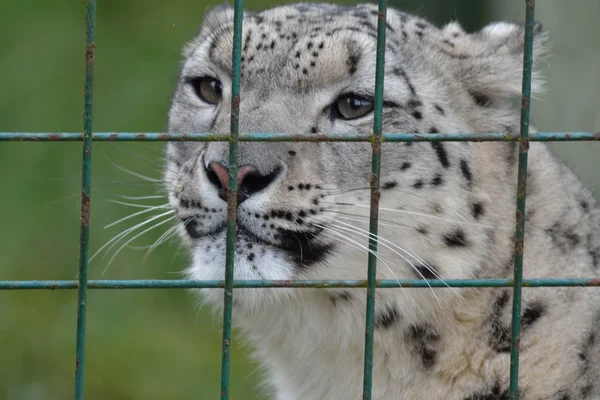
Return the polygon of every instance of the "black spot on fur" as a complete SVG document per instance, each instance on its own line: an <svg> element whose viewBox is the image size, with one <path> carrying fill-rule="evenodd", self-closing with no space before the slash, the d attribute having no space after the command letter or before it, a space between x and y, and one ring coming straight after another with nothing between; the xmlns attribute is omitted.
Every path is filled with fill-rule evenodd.
<svg viewBox="0 0 600 400"><path fill-rule="evenodd" d="M440 105L436 104L434 106L439 113L439 114L444 115L445 115L445 111Z"/></svg>
<svg viewBox="0 0 600 400"><path fill-rule="evenodd" d="M477 202L479 203L473 203L471 207L472 207L472 215L475 219L479 219L484 213L484 208L482 204L483 203Z"/></svg>
<svg viewBox="0 0 600 400"><path fill-rule="evenodd" d="M518 142L509 142L507 145L507 156L506 160L509 167L513 167L515 165L518 158L517 143ZM513 170L508 170L511 171Z"/></svg>
<svg viewBox="0 0 600 400"><path fill-rule="evenodd" d="M407 106L410 108L416 108L422 106L422 102L420 100L416 99L412 99L407 102Z"/></svg>
<svg viewBox="0 0 600 400"><path fill-rule="evenodd" d="M600 251L594 250L589 250L588 253L592 259L592 266L597 269L600 263Z"/></svg>
<svg viewBox="0 0 600 400"><path fill-rule="evenodd" d="M523 313L521 321L521 329L524 330L531 326L534 323L545 313L546 307L542 304L538 302L534 302L527 305Z"/></svg>
<svg viewBox="0 0 600 400"><path fill-rule="evenodd" d="M448 40L449 39L445 39L443 40L442 41L442 42L449 46L453 48L455 47L455 44Z"/></svg>
<svg viewBox="0 0 600 400"><path fill-rule="evenodd" d="M432 327L424 325L413 325L408 328L407 339L413 341L415 350L421 359L423 366L427 369L431 368L434 364L437 353L435 349L435 346L440 339L439 335Z"/></svg>
<svg viewBox="0 0 600 400"><path fill-rule="evenodd" d="M180 206L183 208L189 208L190 206L190 201L186 199L180 199Z"/></svg>
<svg viewBox="0 0 600 400"><path fill-rule="evenodd" d="M488 328L487 333L490 347L496 351L505 353L510 351L511 339L511 325L506 326L502 323L501 319L509 302L509 295L508 291L503 291L493 304L488 323ZM540 318L546 313L546 307L541 303L537 302L533 302L525 305L521 317L521 330L522 334L536 322Z"/></svg>
<svg viewBox="0 0 600 400"><path fill-rule="evenodd" d="M385 189L391 189L397 186L397 182L395 181L390 181L383 183L382 188Z"/></svg>
<svg viewBox="0 0 600 400"><path fill-rule="evenodd" d="M413 185L414 188L419 189L423 187L424 185L423 181L421 180L417 180Z"/></svg>
<svg viewBox="0 0 600 400"><path fill-rule="evenodd" d="M442 185L443 181L441 174L438 174L432 179L431 184L431 185L436 186Z"/></svg>
<svg viewBox="0 0 600 400"><path fill-rule="evenodd" d="M425 235L429 232L428 231L425 227L419 227L415 229L418 230L416 231L423 235Z"/></svg>
<svg viewBox="0 0 600 400"><path fill-rule="evenodd" d="M468 241L467 241L465 233L459 228L443 237L445 244L450 247L464 247L468 246Z"/></svg>
<svg viewBox="0 0 600 400"><path fill-rule="evenodd" d="M415 267L417 271L414 271L418 279L422 279L431 280L438 279L440 275L436 267L432 265L428 262L427 265L421 264L423 265L415 265Z"/></svg>
<svg viewBox="0 0 600 400"><path fill-rule="evenodd" d="M568 394L563 391L559 392L558 392L553 395L553 399L560 400L571 400L571 398Z"/></svg>
<svg viewBox="0 0 600 400"><path fill-rule="evenodd" d="M375 317L374 324L376 328L380 328L384 329L388 328L400 320L400 315L399 311L394 307L387 307L384 312L378 313Z"/></svg>
<svg viewBox="0 0 600 400"><path fill-rule="evenodd" d="M348 45L347 47L348 53L348 57L346 61L346 66L347 64L349 74L352 75L356 72L358 64L360 60L360 58L359 53L357 49L355 49L355 45Z"/></svg>
<svg viewBox="0 0 600 400"><path fill-rule="evenodd" d="M253 261L255 258L255 254L253 253L249 253L247 257L248 261Z"/></svg>
<svg viewBox="0 0 600 400"><path fill-rule="evenodd" d="M395 67L392 72L396 75L402 77L409 88L410 91L412 95L416 95L416 91L414 86L408 76L406 72L406 71L399 67ZM406 32L402 32L403 36L407 36Z"/></svg>
<svg viewBox="0 0 600 400"><path fill-rule="evenodd" d="M575 233L573 228L569 227L565 228L561 226L560 222L557 221L549 228L544 231L550 236L550 237L554 245L563 252L566 252L573 249L575 247L581 242L581 238Z"/></svg>
<svg viewBox="0 0 600 400"><path fill-rule="evenodd" d="M246 52L250 43L250 42L252 35L252 31L248 31L248 33L247 33L244 41L243 52Z"/></svg>
<svg viewBox="0 0 600 400"><path fill-rule="evenodd" d="M400 170L404 171L405 170L411 167L411 164L408 162L403 162L403 163L400 168Z"/></svg>
<svg viewBox="0 0 600 400"><path fill-rule="evenodd" d="M473 179L471 171L469 165L467 161L461 158L460 163L460 169L463 176L466 180L469 187L472 183L472 179Z"/></svg>
<svg viewBox="0 0 600 400"><path fill-rule="evenodd" d="M586 399L590 398L590 397L593 387L591 384L589 384L585 386L580 390L580 395L582 399Z"/></svg>
<svg viewBox="0 0 600 400"><path fill-rule="evenodd" d="M198 230L198 224L196 216L192 216L185 219L184 220L184 226L188 234L191 238L196 239L201 237L200 233L196 230Z"/></svg>
<svg viewBox="0 0 600 400"><path fill-rule="evenodd" d="M351 294L347 291L343 291L338 293L339 292L330 293L327 295L329 299L335 307L339 302L349 302L352 298Z"/></svg>
<svg viewBox="0 0 600 400"><path fill-rule="evenodd" d="M288 151L288 153L290 156L294 156L296 155L296 151Z"/></svg>
<svg viewBox="0 0 600 400"><path fill-rule="evenodd" d="M422 113L419 111L413 111L412 114L415 119L420 120L423 118Z"/></svg>
<svg viewBox="0 0 600 400"><path fill-rule="evenodd" d="M465 398L464 400L509 400L509 394L508 390L501 391L500 385L498 383L490 389L475 393Z"/></svg>
<svg viewBox="0 0 600 400"><path fill-rule="evenodd" d="M508 291L503 291L493 304L489 319L488 320L488 341L491 348L498 352L506 352L510 351L510 336L508 328L501 323L500 318L509 300L509 295Z"/></svg>
<svg viewBox="0 0 600 400"><path fill-rule="evenodd" d="M333 245L324 243L318 239L318 233L312 232L293 231L281 228L276 236L278 246L283 249L296 265L300 268L305 268L321 261L333 250ZM243 229L241 227L237 229Z"/></svg>
<svg viewBox="0 0 600 400"><path fill-rule="evenodd" d="M449 168L450 164L447 153L444 146L441 142L431 142L431 145L435 151L440 162L444 168Z"/></svg>
<svg viewBox="0 0 600 400"><path fill-rule="evenodd" d="M491 106L491 99L486 95L479 93L471 92L470 94L477 106L485 108Z"/></svg>
<svg viewBox="0 0 600 400"><path fill-rule="evenodd" d="M429 129L429 133L439 133L439 130L437 128L433 127Z"/></svg>

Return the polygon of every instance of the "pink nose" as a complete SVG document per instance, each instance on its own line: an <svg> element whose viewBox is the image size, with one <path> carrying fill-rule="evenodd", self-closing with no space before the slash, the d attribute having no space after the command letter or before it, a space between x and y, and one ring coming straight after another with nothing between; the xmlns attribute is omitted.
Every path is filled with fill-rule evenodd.
<svg viewBox="0 0 600 400"><path fill-rule="evenodd" d="M253 186L249 180L260 180L262 177L254 167L247 165L238 167L237 180L237 201L239 205L241 203L258 190L254 190ZM228 168L217 162L211 162L207 169L209 174L213 172L214 175L212 180L210 174L209 179L219 190L219 197L226 201L227 201L227 189L229 186L229 172ZM214 179L216 175L217 180Z"/></svg>

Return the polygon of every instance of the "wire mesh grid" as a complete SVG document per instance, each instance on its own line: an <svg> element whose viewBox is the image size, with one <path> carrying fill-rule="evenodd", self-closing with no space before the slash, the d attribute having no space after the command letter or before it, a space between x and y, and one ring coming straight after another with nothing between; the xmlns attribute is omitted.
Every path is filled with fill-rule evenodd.
<svg viewBox="0 0 600 400"><path fill-rule="evenodd" d="M600 279L523 279L523 266L528 150L529 141L557 141L600 140L600 133L580 132L538 132L529 134L529 128L535 0L525 0L526 11L520 134L489 133L421 134L399 133L382 133L382 121L386 20L387 0L378 0L377 46L373 134L324 135L280 133L261 133L239 134L240 78L243 0L235 0L232 82L231 125L230 134L196 133L168 133L92 132L93 77L95 50L95 26L96 0L87 0L86 19L86 62L83 133L52 133L0 132L0 141L83 141L79 271L78 280L0 281L0 290L37 289L78 289L76 337L75 400L83 400L86 334L87 289L200 288L224 288L224 304L222 350L221 387L220 399L229 399L229 380L233 288L295 287L299 288L366 288L367 296L365 331L363 399L371 399L375 294L376 288L489 287L513 287L513 296L509 398L518 399L519 342L521 321L521 292L523 287L600 286ZM230 142L229 185L228 189L226 263L224 280L88 280L88 255L92 141L172 141L226 141ZM411 142L416 141L518 141L519 148L513 279L415 280L376 280L376 264L381 144L385 142ZM368 272L366 280L302 280L284 281L262 280L234 280L234 263L237 196L237 159L238 141L258 141L333 142L337 141L370 142L372 146L372 166L370 183L371 197L369 236Z"/></svg>

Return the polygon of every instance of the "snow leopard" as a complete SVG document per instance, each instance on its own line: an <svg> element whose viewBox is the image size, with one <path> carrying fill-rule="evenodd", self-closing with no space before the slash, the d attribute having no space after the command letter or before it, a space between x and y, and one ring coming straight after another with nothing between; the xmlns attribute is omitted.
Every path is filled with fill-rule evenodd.
<svg viewBox="0 0 600 400"><path fill-rule="evenodd" d="M519 143L513 142L382 142L377 279L433 280L513 277ZM239 142L235 280L366 279L367 272L372 144L355 142ZM273 132L340 135L373 132L378 8L373 5L294 4L243 14L239 132ZM372 398L378 400L485 400L509 398L510 345L512 288L412 288L376 289L375 303ZM517 23L495 22L469 34L456 21L439 28L424 19L392 8L387 10L383 102L383 131L416 133L519 132L520 108L515 100L521 93L525 27ZM250 342L264 369L270 397L277 400L358 399L362 396L366 300L365 288L283 288L239 288L233 291L233 321L241 336ZM522 400L600 399L600 291L593 287L523 288L518 393ZM600 268L600 209L587 187L541 142L529 144L524 271L525 278L597 278ZM170 142L166 149L165 181L182 238L192 258L186 275L191 279L222 280L225 264L229 142L187 142ZM208 11L195 38L185 46L179 78L169 112L168 132L230 132L232 91L233 9L225 6ZM534 28L532 89L538 94L544 85L539 62L547 52L547 35L538 22ZM201 289L202 300L219 311L223 306L222 289Z"/></svg>

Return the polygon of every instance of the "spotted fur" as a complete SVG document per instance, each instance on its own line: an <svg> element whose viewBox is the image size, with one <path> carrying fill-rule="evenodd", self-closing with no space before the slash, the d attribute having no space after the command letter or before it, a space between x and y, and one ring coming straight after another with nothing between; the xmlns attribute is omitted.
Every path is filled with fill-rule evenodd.
<svg viewBox="0 0 600 400"><path fill-rule="evenodd" d="M511 278L516 197L517 149L515 143L417 142L382 144L378 279ZM239 145L240 184L235 279L366 279L371 148L369 143L243 143ZM244 15L240 118L241 132L360 133L372 131L373 113L348 121L335 112L336 100L349 95L368 101L374 97L377 8L371 5L345 7L323 4L297 4ZM379 289L376 294L373 399L499 400L508 398L512 293L505 288ZM512 23L498 22L470 35L453 22L440 29L420 18L391 9L387 13L387 32L383 121L385 132L516 132L520 114L511 101L521 92L523 27ZM366 298L364 289L270 289L235 289L234 322L255 347L265 369L274 400L357 399L361 397ZM524 288L523 298L519 393L522 399L600 399L600 291L590 288ZM543 143L530 144L524 275L528 277L597 277L600 271L600 212L593 198L576 177L552 155ZM228 143L169 143L165 178L171 202L192 257L187 276L196 279L224 278ZM223 6L208 13L197 37L185 47L183 65L169 115L170 132L228 132L230 120L233 11ZM223 88L218 105L201 100L192 83L205 76L219 81ZM222 304L222 290L200 290L205 301L218 309ZM534 59L544 55L545 34L535 25ZM537 69L533 76L533 91L541 89Z"/></svg>

